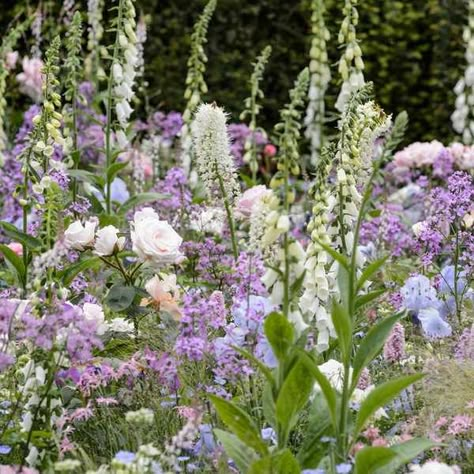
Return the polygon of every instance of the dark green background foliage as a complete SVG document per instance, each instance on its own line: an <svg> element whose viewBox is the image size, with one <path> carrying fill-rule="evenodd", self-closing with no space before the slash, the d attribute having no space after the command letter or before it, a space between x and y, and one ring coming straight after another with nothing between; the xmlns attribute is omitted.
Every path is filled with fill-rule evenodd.
<svg viewBox="0 0 474 474"><path fill-rule="evenodd" d="M464 0L364 0L359 3L360 23L358 32L366 66L366 78L374 82L377 99L386 111L394 113L407 110L411 119L407 140L424 140L436 138L447 141L453 138L450 119L454 104L453 88L464 69L464 45L462 39L462 31L466 18L466 6ZM244 99L248 94L248 81L252 68L251 63L265 45L271 44L273 51L267 70L263 87L266 95L261 121L269 128L276 122L279 108L287 101L287 93L298 73L308 62L309 39L310 0L219 0L215 15L211 23L207 48L209 62L206 76L209 88L208 99L224 105L232 114L232 119L237 120ZM183 95L190 34L194 22L201 11L205 2L201 0L138 0L138 6L149 18L148 41L146 47L146 73L151 104L167 110L181 110L184 105ZM332 34L330 58L334 66L339 53L336 42L343 0L327 0L327 23ZM2 9L0 25L5 25L23 2L11 2L11 8ZM328 98L330 111L339 86L335 65ZM53 9L61 6L62 2L53 2Z"/></svg>

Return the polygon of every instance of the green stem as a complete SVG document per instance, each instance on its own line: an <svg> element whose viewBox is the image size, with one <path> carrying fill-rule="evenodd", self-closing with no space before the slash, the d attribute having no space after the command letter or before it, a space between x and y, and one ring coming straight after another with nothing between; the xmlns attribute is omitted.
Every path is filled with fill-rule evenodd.
<svg viewBox="0 0 474 474"><path fill-rule="evenodd" d="M118 10L118 15L116 37L114 46L112 62L108 79L106 111L106 127L105 142L106 164L106 187L105 191L106 195L105 197L106 201L106 212L110 215L112 211L111 204L111 180L107 172L110 166L113 162L111 146L112 120L112 109L113 99L112 95L113 77L113 66L116 62L119 48L119 37L121 29L123 12L123 1L120 0Z"/></svg>
<svg viewBox="0 0 474 474"><path fill-rule="evenodd" d="M219 185L220 190L222 194L230 232L231 236L231 241L234 260L237 261L238 257L238 248L236 239L235 226L231 207L230 206L229 201L224 185L222 177L216 168L216 173L218 177Z"/></svg>

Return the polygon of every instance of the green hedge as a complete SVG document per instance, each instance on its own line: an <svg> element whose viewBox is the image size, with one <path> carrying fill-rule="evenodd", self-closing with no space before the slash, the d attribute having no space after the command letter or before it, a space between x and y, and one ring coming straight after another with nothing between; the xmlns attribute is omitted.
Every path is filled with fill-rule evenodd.
<svg viewBox="0 0 474 474"><path fill-rule="evenodd" d="M462 31L466 18L466 6L464 0L366 0L359 2L360 23L359 30L366 67L366 78L374 82L378 101L387 111L395 113L405 109L410 117L409 140L441 139L448 140L453 138L450 119L454 104L453 88L463 70L464 50ZM262 120L268 128L278 119L278 110L287 100L287 93L297 74L308 63L310 0L219 0L215 15L211 23L207 48L209 59L207 78L209 93L208 98L226 106L236 120L248 91L247 81L251 71L251 62L266 44L272 44L273 52L267 71L264 89L266 96ZM205 2L201 0L138 0L139 7L149 18L149 38L146 49L147 76L151 104L167 109L181 110L184 104L183 93L190 34L193 24ZM340 9L344 0L327 0L327 23L335 41L341 18ZM333 102L338 90L338 78L334 76L329 93L329 103ZM3 8L0 25L5 25L13 15L13 9ZM334 64L337 60L338 52L337 46L333 40L329 56ZM17 2L14 8L18 9L22 2Z"/></svg>

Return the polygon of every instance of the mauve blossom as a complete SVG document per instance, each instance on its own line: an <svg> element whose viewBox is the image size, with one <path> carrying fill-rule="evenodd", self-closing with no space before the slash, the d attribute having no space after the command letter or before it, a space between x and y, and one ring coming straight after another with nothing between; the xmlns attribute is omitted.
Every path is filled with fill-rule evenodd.
<svg viewBox="0 0 474 474"><path fill-rule="evenodd" d="M24 57L22 61L23 72L17 75L17 80L19 83L21 92L31 97L33 101L38 102L41 100L42 94L42 74L41 72L44 65L42 60L38 58L29 59L28 57Z"/></svg>
<svg viewBox="0 0 474 474"><path fill-rule="evenodd" d="M385 343L383 353L385 360L389 362L397 362L403 359L405 355L405 337L404 328L401 323L397 322L394 326L388 338Z"/></svg>

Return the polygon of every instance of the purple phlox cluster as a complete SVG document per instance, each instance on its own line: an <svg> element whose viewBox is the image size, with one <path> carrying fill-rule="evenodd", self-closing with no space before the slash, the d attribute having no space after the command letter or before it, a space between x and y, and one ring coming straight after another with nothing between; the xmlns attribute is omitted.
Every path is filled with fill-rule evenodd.
<svg viewBox="0 0 474 474"><path fill-rule="evenodd" d="M401 323L397 322L392 329L390 334L385 343L383 353L385 360L391 363L397 362L401 360L405 357L405 333L403 325Z"/></svg>
<svg viewBox="0 0 474 474"><path fill-rule="evenodd" d="M178 361L171 355L165 352L159 354L149 348L145 348L143 356L147 366L158 376L158 382L168 388L170 391L175 392L180 386L178 375Z"/></svg>
<svg viewBox="0 0 474 474"><path fill-rule="evenodd" d="M97 335L97 322L87 319L80 308L67 303L61 303L41 317L37 317L29 313L24 313L21 317L21 322L23 327L18 333L18 339L28 339L36 346L48 351L52 349L55 343L64 344L69 357L72 362L84 362L92 358L92 350L95 348L102 348L102 342Z"/></svg>
<svg viewBox="0 0 474 474"><path fill-rule="evenodd" d="M173 225L180 224L182 212L190 207L192 200L192 195L188 184L188 180L183 169L178 167L174 167L167 171L165 178L157 182L152 191L167 195L168 197L159 201L157 211L162 219L168 220Z"/></svg>
<svg viewBox="0 0 474 474"><path fill-rule="evenodd" d="M243 300L249 295L256 295L265 296L268 294L266 289L261 280L265 272L264 263L260 255L252 253L241 252L236 262L232 262L232 270L226 274L225 282L229 286L231 294L239 300Z"/></svg>
<svg viewBox="0 0 474 474"><path fill-rule="evenodd" d="M214 292L210 297L199 290L193 290L183 297L183 315L181 321L180 333L177 338L175 344L175 350L177 355L186 357L190 360L198 361L203 359L205 353L209 352L211 347L209 338L210 332L221 328L225 325L226 317L225 315L226 311L223 298L221 292Z"/></svg>
<svg viewBox="0 0 474 474"><path fill-rule="evenodd" d="M22 301L10 299L2 299L0 302L0 374L15 362L15 356L9 352L9 342L13 339L15 339L15 335L17 320L23 314L25 314L28 309Z"/></svg>
<svg viewBox="0 0 474 474"><path fill-rule="evenodd" d="M161 135L164 140L170 143L178 136L182 128L183 124L183 120L182 115L178 112L172 111L166 114L166 113L159 111L154 113L148 123L148 127L150 131L157 131Z"/></svg>
<svg viewBox="0 0 474 474"><path fill-rule="evenodd" d="M430 280L424 275L414 275L407 279L400 291L403 299L403 307L412 312L420 323L426 336L430 338L440 338L452 335L452 329L450 325L441 315L440 310L442 303L438 298L435 289L431 284Z"/></svg>
<svg viewBox="0 0 474 474"><path fill-rule="evenodd" d="M392 255L397 257L401 256L403 252L409 249L413 246L413 240L409 233L406 225L403 221L401 217L403 210L402 205L392 204L387 204L381 208L381 215L364 222L361 228L360 241L362 245L366 246L372 243L376 240L380 242L384 247L390 251Z"/></svg>
<svg viewBox="0 0 474 474"><path fill-rule="evenodd" d="M453 156L447 148L443 148L435 160L433 164L433 176L438 178L445 179L449 177L454 171L455 160Z"/></svg>
<svg viewBox="0 0 474 474"><path fill-rule="evenodd" d="M463 330L455 346L455 357L459 360L474 360L474 327L470 327Z"/></svg>
<svg viewBox="0 0 474 474"><path fill-rule="evenodd" d="M231 141L231 153L234 157L236 165L240 167L244 165L243 157L245 152L245 141L251 136L252 132L246 124L242 123L233 123L228 126L228 131ZM262 148L268 141L264 134L258 131L257 130L254 134L255 143L258 148Z"/></svg>

